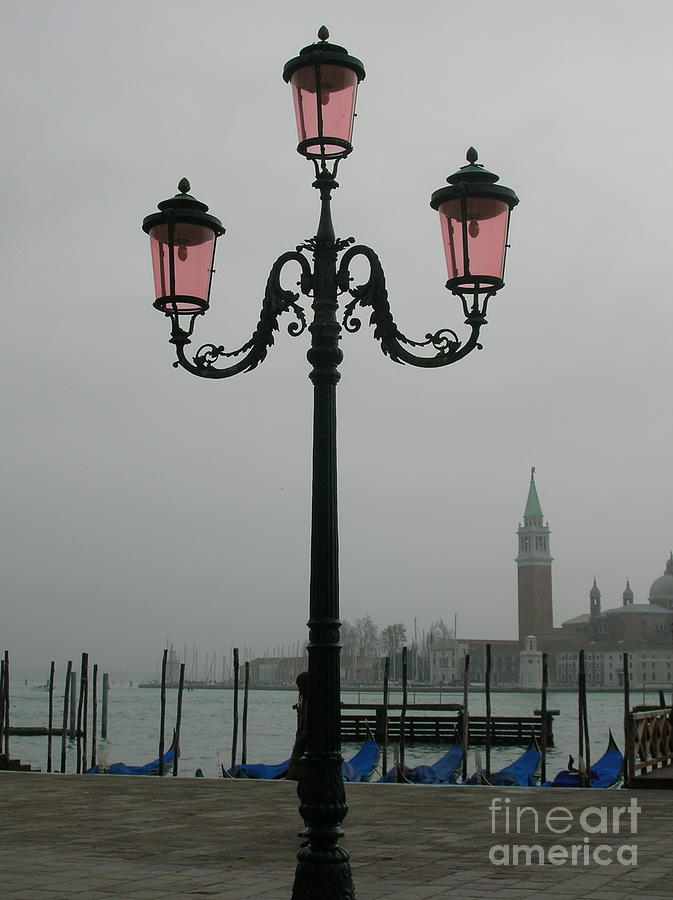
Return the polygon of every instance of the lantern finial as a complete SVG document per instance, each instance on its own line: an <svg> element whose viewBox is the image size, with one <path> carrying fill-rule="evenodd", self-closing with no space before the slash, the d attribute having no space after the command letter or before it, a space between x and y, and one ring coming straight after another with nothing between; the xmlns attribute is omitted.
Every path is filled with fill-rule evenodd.
<svg viewBox="0 0 673 900"><path fill-rule="evenodd" d="M178 185L178 189L182 194L186 194L190 192L191 186L189 180L186 178L182 178Z"/></svg>
<svg viewBox="0 0 673 900"><path fill-rule="evenodd" d="M478 157L478 153L476 149L472 146L467 149L466 157L467 161L471 164L476 164Z"/></svg>
<svg viewBox="0 0 673 900"><path fill-rule="evenodd" d="M319 30L317 34L318 38L322 41L326 41L329 37L329 32L326 26L322 25Z"/></svg>

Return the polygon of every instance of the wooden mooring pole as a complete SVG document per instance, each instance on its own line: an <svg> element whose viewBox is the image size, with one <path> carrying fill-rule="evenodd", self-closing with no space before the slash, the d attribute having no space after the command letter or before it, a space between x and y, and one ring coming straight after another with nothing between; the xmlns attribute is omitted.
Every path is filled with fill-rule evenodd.
<svg viewBox="0 0 673 900"><path fill-rule="evenodd" d="M63 702L62 730L61 743L61 751L60 772L65 774L67 757L66 755L68 715L71 685L72 665L72 659L67 662L67 670L65 680Z"/></svg>
<svg viewBox="0 0 673 900"><path fill-rule="evenodd" d="M108 705L109 683L109 673L103 673L102 690L102 705L101 728L101 739L107 740L108 732Z"/></svg>
<svg viewBox="0 0 673 900"><path fill-rule="evenodd" d="M244 695L243 708L241 764L247 764L247 735L248 713L249 689L249 680L250 664L247 660L244 664Z"/></svg>
<svg viewBox="0 0 673 900"><path fill-rule="evenodd" d="M0 755L3 755L4 739L4 727L5 705L4 697L5 691L4 659L0 659Z"/></svg>
<svg viewBox="0 0 673 900"><path fill-rule="evenodd" d="M491 699L491 666L492 662L491 655L491 643L486 643L486 664L485 687L486 717L485 752L485 758L486 772L490 774L491 768L491 754L492 732Z"/></svg>
<svg viewBox="0 0 673 900"><path fill-rule="evenodd" d="M629 787L634 774L634 738L632 726L630 699L630 689L629 656L628 652L624 652L622 657L623 661L623 681L624 703L624 767L623 784L625 789Z"/></svg>
<svg viewBox="0 0 673 900"><path fill-rule="evenodd" d="M75 734L76 740L76 773L79 774L82 772L81 760L82 762L81 749L82 721L83 691L84 683L82 675L82 664L80 667L80 680L79 697L77 706Z"/></svg>
<svg viewBox="0 0 673 900"><path fill-rule="evenodd" d="M182 711L182 705L184 688L185 672L185 663L183 662L180 666L176 719L176 723L174 735L175 745L175 750L172 776L178 776L178 765L180 734Z"/></svg>
<svg viewBox="0 0 673 900"><path fill-rule="evenodd" d="M163 760L164 752L164 737L165 727L166 705L166 677L168 648L163 650L162 668L161 672L160 721L159 750L159 767L158 772L159 776L163 776L164 772L164 764Z"/></svg>
<svg viewBox="0 0 673 900"><path fill-rule="evenodd" d="M382 775L386 774L388 770L388 714L389 692L390 661L390 657L386 656L384 666L383 689L383 707L382 711L383 721L382 770Z"/></svg>
<svg viewBox="0 0 673 900"><path fill-rule="evenodd" d="M96 766L97 756L97 749L96 744L97 740L98 712L98 664L94 664L93 669L92 694L92 718L91 757L91 767Z"/></svg>
<svg viewBox="0 0 673 900"><path fill-rule="evenodd" d="M579 743L579 752L578 767L580 771L579 780L580 786L584 787L588 786L588 747L586 747L585 711L586 697L585 662L584 650L580 649L578 655L578 721Z"/></svg>
<svg viewBox="0 0 673 900"><path fill-rule="evenodd" d="M405 766L405 756L406 742L405 738L407 706L408 702L408 684L407 680L408 666L407 647L403 645L402 652L402 677L403 687L402 706L400 716L399 751L399 771L403 773Z"/></svg>
<svg viewBox="0 0 673 900"><path fill-rule="evenodd" d="M48 726L47 749L47 763L46 765L47 773L51 773L52 769L52 752L53 730L53 702L54 688L55 666L55 661L52 660L50 665L49 686L48 711Z"/></svg>
<svg viewBox="0 0 673 900"><path fill-rule="evenodd" d="M88 746L88 690L89 686L88 681L88 653L82 653L82 662L81 683L83 700L82 731L82 773L86 772L87 768Z"/></svg>
<svg viewBox="0 0 673 900"><path fill-rule="evenodd" d="M541 697L541 721L540 725L541 737L541 769L540 780L542 784L546 779L546 758L547 754L548 730L547 696L548 686L548 654L543 651L542 658L542 674Z"/></svg>
<svg viewBox="0 0 673 900"><path fill-rule="evenodd" d="M75 738L77 729L77 673L71 670L69 690L70 692L69 705L70 709L69 732L69 736L72 741Z"/></svg>
<svg viewBox="0 0 673 900"><path fill-rule="evenodd" d="M4 754L5 728L5 713L6 709L5 698L5 694L7 687L5 673L5 665L4 658L0 660L0 755Z"/></svg>
<svg viewBox="0 0 673 900"><path fill-rule="evenodd" d="M10 668L9 651L5 649L4 656L4 713L5 733L4 752L9 760L10 754Z"/></svg>
<svg viewBox="0 0 673 900"><path fill-rule="evenodd" d="M463 780L467 778L468 755L469 743L469 680L470 654L466 652L464 660L463 699L462 726L463 760L462 766Z"/></svg>
<svg viewBox="0 0 673 900"><path fill-rule="evenodd" d="M233 696L233 727L231 757L231 773L232 777L236 777L236 759L238 735L238 702L239 680L239 649L234 647L233 654L234 681Z"/></svg>

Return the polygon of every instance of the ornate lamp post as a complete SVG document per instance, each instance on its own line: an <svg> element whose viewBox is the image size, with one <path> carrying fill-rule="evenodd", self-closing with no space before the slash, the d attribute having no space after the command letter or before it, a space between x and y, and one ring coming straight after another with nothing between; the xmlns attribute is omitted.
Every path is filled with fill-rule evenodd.
<svg viewBox="0 0 673 900"><path fill-rule="evenodd" d="M365 77L364 66L343 48L328 42L327 28L318 31L319 42L306 47L284 67L283 77L292 87L299 139L298 152L313 161L321 208L316 236L276 259L269 274L259 320L251 338L242 347L228 352L222 345L204 343L191 358L187 352L196 319L208 310L216 240L224 231L221 221L207 212L208 207L189 195L190 184L183 178L176 196L159 204L159 212L146 217L142 227L150 236L156 293L155 307L170 317L177 360L173 365L205 378L225 378L254 369L267 355L281 316L290 311L295 317L286 330L294 337L308 329L312 338L308 354L314 391L311 557L308 663L307 743L305 774L298 784L299 810L306 825L295 874L293 899L355 898L348 853L338 844L347 807L341 772L336 429L336 387L343 355L339 345L342 329L355 333L362 324L355 314L357 307L369 308L375 336L384 354L396 362L431 368L449 366L477 348L480 329L485 325L488 300L502 287L510 212L519 199L478 163L476 150L467 151L468 164L447 179L448 185L433 193L430 203L439 213L448 273L447 288L460 299L469 335L462 341L452 329L443 329L415 342L398 330L389 307L383 270L376 254L368 247L335 237L330 208L339 162L352 151L351 141L357 86ZM289 262L298 265L300 293L311 299L314 320L308 325L298 294L281 288L280 273ZM367 282L351 287L350 263L360 255L370 264ZM350 294L340 322L337 316L340 295Z"/></svg>

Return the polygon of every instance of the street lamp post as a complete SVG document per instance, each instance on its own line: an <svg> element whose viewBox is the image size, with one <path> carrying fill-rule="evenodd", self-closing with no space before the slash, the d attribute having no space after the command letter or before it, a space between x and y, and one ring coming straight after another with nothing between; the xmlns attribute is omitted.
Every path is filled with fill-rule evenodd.
<svg viewBox="0 0 673 900"><path fill-rule="evenodd" d="M190 194L190 184L183 178L176 196L159 204L159 211L144 218L143 227L150 237L156 294L154 306L171 319L171 339L178 359L172 364L204 378L227 378L253 369L265 359L283 313L295 315L287 330L292 337L309 330L312 342L307 355L314 392L310 598L308 660L307 743L304 772L298 786L300 813L305 823L304 844L299 850L292 897L296 900L355 897L348 853L338 844L348 807L341 773L336 418L336 388L343 354L339 345L343 330L355 333L361 326L356 307L367 308L383 353L394 361L429 368L443 367L458 361L477 348L480 329L485 325L488 300L502 287L510 211L519 202L513 190L497 184L498 177L484 169L472 147L467 154L468 163L447 179L448 185L433 193L430 203L439 213L448 273L447 289L460 298L469 334L464 341L450 328L430 333L421 342L407 338L397 328L389 306L383 270L376 254L368 247L335 237L330 207L339 162L350 153L357 86L365 77L364 66L343 48L328 42L327 28L318 31L319 42L306 47L284 67L283 77L292 87L299 139L297 150L315 164L314 186L320 193L320 216L316 236L276 259L269 274L259 320L251 338L235 351L210 343L203 344L191 358L187 354L196 319L208 310L216 241L224 231L221 222ZM313 318L309 325L297 294L281 287L280 274L289 262L298 265L300 293L311 299ZM357 256L366 258L369 268L367 282L351 287L350 264ZM350 294L339 321L339 296Z"/></svg>

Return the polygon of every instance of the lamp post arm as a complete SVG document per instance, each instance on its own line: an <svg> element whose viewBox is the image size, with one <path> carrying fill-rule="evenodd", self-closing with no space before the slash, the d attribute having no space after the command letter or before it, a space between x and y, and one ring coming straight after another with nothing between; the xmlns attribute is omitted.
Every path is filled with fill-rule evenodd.
<svg viewBox="0 0 673 900"><path fill-rule="evenodd" d="M288 325L287 332L295 337L303 333L307 326L304 310L297 302L300 295L282 287L280 281L281 271L288 262L296 262L300 264L302 292L311 279L311 268L308 259L298 251L288 251L280 256L273 265L268 278L259 319L253 335L243 346L233 351L226 351L224 347L208 343L202 345L192 359L188 358L185 347L190 344L195 316L188 331L181 327L178 315L171 315L173 324L170 342L176 346L177 361L173 363L174 367L181 366L196 376L215 379L225 378L252 370L267 358L268 349L274 344L274 332L279 329L278 320L283 313L292 310L297 319ZM238 361L224 368L215 366L219 358L241 357Z"/></svg>
<svg viewBox="0 0 673 900"><path fill-rule="evenodd" d="M486 322L485 313L486 301L480 311L474 303L471 308L462 295L463 308L466 316L465 323L471 327L470 336L463 342L453 330L446 328L426 335L424 341L414 341L402 334L395 323L390 308L383 269L376 253L370 248L363 245L354 245L345 251L341 259L337 275L337 281L341 291L350 293L353 298L344 309L343 328L351 333L359 330L362 323L354 314L357 305L371 308L370 324L374 325L374 337L380 342L383 353L395 362L428 368L442 367L458 361L475 349L483 349L478 340L480 329ZM355 256L364 256L369 264L370 271L368 280L363 284L351 288L350 264ZM437 351L433 356L416 355L410 348L430 347Z"/></svg>

